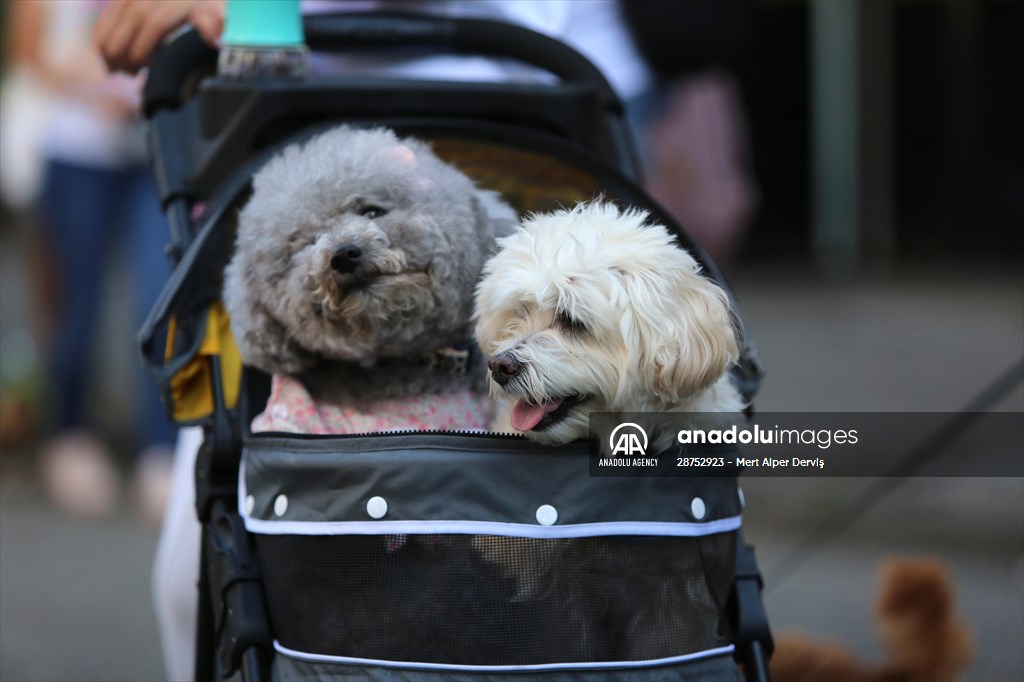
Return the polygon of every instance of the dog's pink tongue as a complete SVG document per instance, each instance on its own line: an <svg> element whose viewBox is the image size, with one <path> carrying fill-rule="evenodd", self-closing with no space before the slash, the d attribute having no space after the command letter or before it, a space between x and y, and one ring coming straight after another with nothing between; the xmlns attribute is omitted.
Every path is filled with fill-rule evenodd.
<svg viewBox="0 0 1024 682"><path fill-rule="evenodd" d="M564 399L557 399L555 400L546 402L540 405L533 405L523 400L519 400L514 406L511 417L511 422L514 428L523 432L527 432L531 430L549 413L557 409L562 403Z"/></svg>

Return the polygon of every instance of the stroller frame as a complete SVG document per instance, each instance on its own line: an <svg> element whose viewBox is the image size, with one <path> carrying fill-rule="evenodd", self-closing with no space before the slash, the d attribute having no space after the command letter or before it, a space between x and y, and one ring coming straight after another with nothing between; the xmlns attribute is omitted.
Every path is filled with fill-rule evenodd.
<svg viewBox="0 0 1024 682"><path fill-rule="evenodd" d="M150 149L160 198L171 227L170 257L179 265L168 287L175 295L209 255L209 233L274 144L300 129L332 122L376 122L398 129L458 129L471 133L480 119L480 135L496 130L544 147L556 142L615 183L615 195L649 206L655 220L671 226L676 223L635 186L640 174L618 99L599 71L582 56L558 41L520 27L492 21L413 15L350 14L307 17L303 22L310 49L323 51L416 46L440 51L513 58L547 69L562 81L540 89L513 84L449 83L355 79L197 79L212 72L218 54L190 30L173 40L156 55L144 93ZM267 376L245 369L238 405L230 407L220 358L208 358L213 410L202 422L205 437L196 462L196 513L202 525L196 680L211 680L240 671L244 680L269 680L272 638L259 560L238 510L239 466L243 448L244 416L267 395ZM735 581L728 606L736 654L749 680L767 680L772 641L760 594L762 582L751 547L737 538ZM751 342L744 335L742 358L732 375L747 397L754 395L764 373ZM693 253L709 276L731 292L717 267L677 228L683 246ZM194 235L192 215L196 206L217 194L230 199L209 208L206 229Z"/></svg>

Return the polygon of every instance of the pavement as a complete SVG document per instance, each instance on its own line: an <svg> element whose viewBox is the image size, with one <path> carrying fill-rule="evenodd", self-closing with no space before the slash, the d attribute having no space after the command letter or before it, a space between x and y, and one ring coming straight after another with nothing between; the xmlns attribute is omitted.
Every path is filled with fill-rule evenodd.
<svg viewBox="0 0 1024 682"><path fill-rule="evenodd" d="M0 507L0 535L3 545L0 555L0 679L9 682L44 680L65 682L162 680L163 674L157 631L149 595L149 572L156 544L156 532L137 521L128 510L103 523L69 519L48 507L33 488L4 485Z"/></svg>
<svg viewBox="0 0 1024 682"><path fill-rule="evenodd" d="M879 562L895 556L934 556L945 562L954 581L958 611L973 631L976 654L965 679L982 682L1024 681L1024 479L1016 478L917 478L894 482L891 491L863 509L856 508L858 493L878 479L786 479L746 477L746 538L756 545L767 584L766 603L775 632L798 630L840 642L867 660L881 661L885 657L875 637L871 611ZM760 411L956 411L1024 354L1024 284L1020 271L942 263L927 269L874 274L846 284L830 283L791 268L740 271L732 279L769 373L757 403ZM38 680L160 680L163 676L148 587L149 571L157 536L127 509L105 522L66 519L47 507L22 459L3 455L0 502L0 680L14 682ZM824 541L804 543L822 522L853 513L860 518ZM1024 413L1024 392L1019 385L999 402L998 410Z"/></svg>

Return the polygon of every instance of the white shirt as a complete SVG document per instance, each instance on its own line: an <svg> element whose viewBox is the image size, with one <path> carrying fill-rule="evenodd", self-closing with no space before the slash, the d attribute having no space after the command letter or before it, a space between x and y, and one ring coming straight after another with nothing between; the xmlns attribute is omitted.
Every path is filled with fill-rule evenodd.
<svg viewBox="0 0 1024 682"><path fill-rule="evenodd" d="M651 72L640 55L622 18L619 3L614 0L445 0L434 2L423 2L404 0L365 0L339 3L335 0L303 0L302 11L309 14L337 12L389 10L445 16L490 19L518 24L564 42L583 54L600 69L621 98L629 99L643 93L651 87L653 80ZM502 82L507 81L550 82L553 77L527 65L486 57L443 55L427 57L404 58L371 53L358 53L347 55L314 56L313 72L372 72L374 76L466 81Z"/></svg>
<svg viewBox="0 0 1024 682"><path fill-rule="evenodd" d="M113 114L88 99L89 94L104 94L123 100L127 106L138 105L139 87L134 78L121 74L116 74L104 78L100 75L95 79L67 91L54 93L47 109L41 137L42 149L46 157L93 167L121 167L142 162L145 158L144 138L138 121ZM104 3L93 0L78 0L74 2L54 2L48 3L47 22L41 48L42 58L58 69L68 69L77 62L91 58L97 61L98 74L102 73L98 55L91 46L91 28Z"/></svg>

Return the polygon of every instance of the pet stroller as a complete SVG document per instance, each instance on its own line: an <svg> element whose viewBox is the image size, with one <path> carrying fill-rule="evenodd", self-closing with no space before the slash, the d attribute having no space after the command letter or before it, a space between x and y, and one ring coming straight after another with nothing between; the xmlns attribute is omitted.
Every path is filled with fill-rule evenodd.
<svg viewBox="0 0 1024 682"><path fill-rule="evenodd" d="M496 677L571 680L737 679L736 658L750 679L765 679L772 644L760 597L760 574L740 534L741 497L735 477L590 477L585 443L547 449L515 436L454 432L413 432L326 436L248 432L269 394L269 377L242 364L220 300L221 275L232 251L236 213L249 194L252 174L282 147L336 124L385 126L430 142L438 155L524 212L546 210L598 195L647 209L702 261L706 274L726 286L718 270L637 184L637 167L616 96L594 66L564 44L520 27L484 20L349 14L305 18L306 43L315 52L416 46L424 50L511 58L548 70L560 80L549 85L380 80L350 77L224 78L213 75L217 55L192 32L179 35L156 55L144 93L151 152L161 199L171 222L171 254L178 265L140 335L141 348L176 423L205 427L196 469L197 514L203 526L196 679L305 679L477 680ZM734 376L748 398L756 392L763 371L749 341Z"/></svg>

